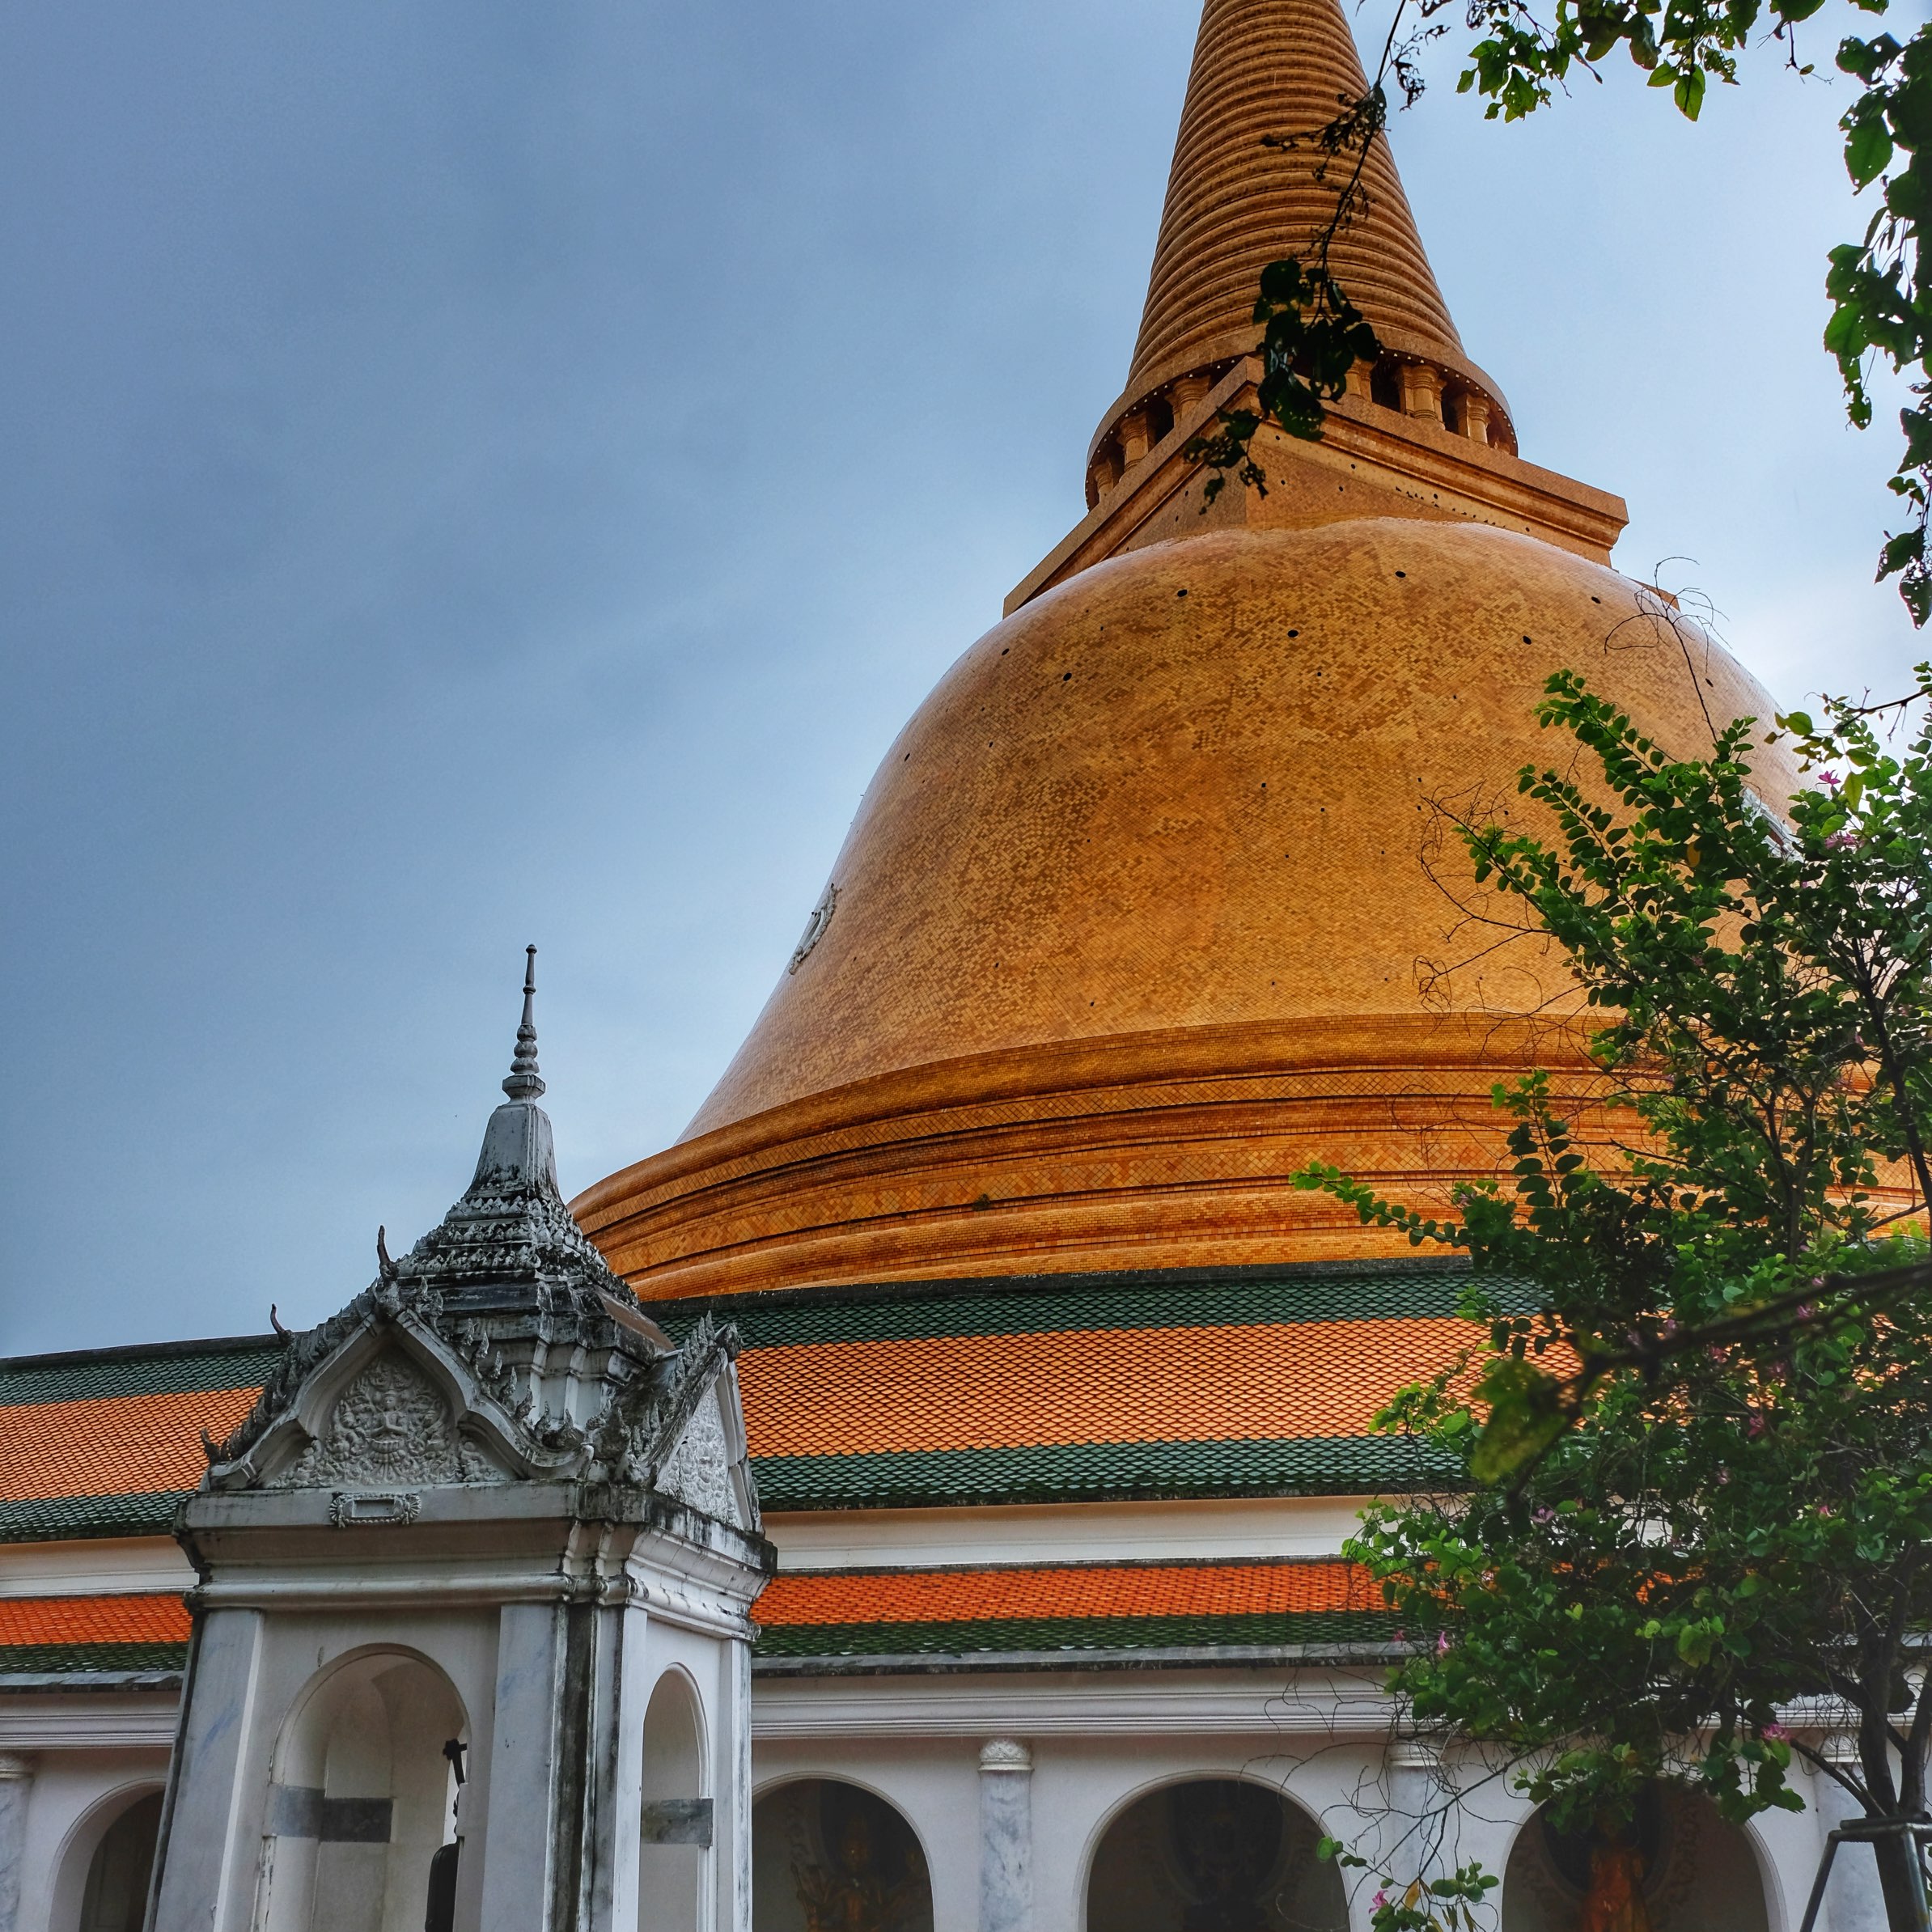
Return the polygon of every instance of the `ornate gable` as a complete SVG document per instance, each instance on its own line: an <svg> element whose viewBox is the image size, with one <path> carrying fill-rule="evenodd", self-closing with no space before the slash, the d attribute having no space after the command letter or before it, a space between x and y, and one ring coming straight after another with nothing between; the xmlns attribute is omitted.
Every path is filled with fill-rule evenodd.
<svg viewBox="0 0 1932 1932"><path fill-rule="evenodd" d="M759 1523L735 1378L736 1335L702 1321L678 1350L646 1316L576 1224L557 1186L550 1123L540 1108L529 981L505 1104L492 1113L471 1185L441 1222L396 1263L378 1232L379 1278L333 1318L294 1337L250 1413L223 1443L204 1438L210 1465L203 1488L222 1492L328 1489L350 1499L345 1519L357 1519L353 1497L523 1481L616 1485L656 1491L714 1520L755 1535Z"/></svg>

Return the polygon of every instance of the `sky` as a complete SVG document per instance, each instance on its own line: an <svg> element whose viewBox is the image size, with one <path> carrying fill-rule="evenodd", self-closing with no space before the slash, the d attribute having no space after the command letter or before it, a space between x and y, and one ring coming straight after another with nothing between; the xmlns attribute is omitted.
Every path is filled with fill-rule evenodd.
<svg viewBox="0 0 1932 1932"><path fill-rule="evenodd" d="M540 1048L566 1194L675 1139L747 1031L805 924L872 767L918 700L1080 513L1083 451L1131 351L1197 16L1190 0L994 0L965 6L427 0L263 8L228 0L0 6L0 865L10 1099L0 1119L0 1352L244 1332L322 1320L369 1281L379 1222L399 1253L460 1193L510 1056L524 943L539 944ZM1455 35L1430 52L1431 88L1393 130L1398 165L1465 345L1508 392L1525 456L1627 497L1622 567L1710 597L1731 643L1778 697L1897 685L1921 647L1892 592L1871 583L1893 440L1850 431L1820 339L1824 251L1863 227L1837 158L1845 84L1786 74L1770 49L1690 127L1622 76L1506 128L1454 94ZM1827 67L1839 25L1828 9L1801 52Z"/></svg>

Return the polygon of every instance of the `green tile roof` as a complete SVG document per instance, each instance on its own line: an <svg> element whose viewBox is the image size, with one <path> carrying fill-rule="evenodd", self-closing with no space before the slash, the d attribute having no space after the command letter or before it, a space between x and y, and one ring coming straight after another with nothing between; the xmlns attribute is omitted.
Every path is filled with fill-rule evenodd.
<svg viewBox="0 0 1932 1932"><path fill-rule="evenodd" d="M799 1290L644 1305L676 1339L705 1313L735 1324L747 1348L1090 1331L1241 1327L1250 1325L1451 1316L1472 1276L1465 1261L1449 1257L1440 1260L1316 1263L1284 1268L1162 1271L891 1285L881 1289ZM1534 1305L1525 1284L1493 1277L1485 1284L1510 1305Z"/></svg>
<svg viewBox="0 0 1932 1932"><path fill-rule="evenodd" d="M997 1619L964 1622L893 1622L790 1626L762 1630L753 1654L757 1660L837 1659L875 1657L976 1656L1016 1653L1112 1653L1139 1650L1299 1648L1356 1650L1386 1646L1392 1637L1392 1617L1380 1612L1327 1612L1307 1613Z"/></svg>
<svg viewBox="0 0 1932 1932"><path fill-rule="evenodd" d="M0 1407L172 1392L193 1392L260 1387L282 1350L282 1341L271 1335L0 1359Z"/></svg>
<svg viewBox="0 0 1932 1932"><path fill-rule="evenodd" d="M1424 1487L1447 1472L1403 1438L1375 1436L1260 1440L1106 1443L755 1459L753 1466L764 1508L773 1510L960 1506L1110 1499L1294 1493L1342 1494Z"/></svg>
<svg viewBox="0 0 1932 1932"><path fill-rule="evenodd" d="M0 1502L0 1542L22 1542L168 1534L176 1506L191 1492L181 1489L104 1497L73 1497Z"/></svg>
<svg viewBox="0 0 1932 1932"><path fill-rule="evenodd" d="M0 1682L15 1676L178 1673L184 1670L189 1647L187 1642L103 1643L20 1645L0 1646Z"/></svg>

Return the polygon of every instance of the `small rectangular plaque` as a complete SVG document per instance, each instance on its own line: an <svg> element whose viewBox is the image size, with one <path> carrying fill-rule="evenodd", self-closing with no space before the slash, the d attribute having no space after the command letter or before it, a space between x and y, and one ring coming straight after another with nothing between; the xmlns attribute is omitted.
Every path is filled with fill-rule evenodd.
<svg viewBox="0 0 1932 1932"><path fill-rule="evenodd" d="M420 1509L420 1496L412 1492L385 1493L336 1493L330 1504L330 1519L334 1527L408 1524L416 1520Z"/></svg>
<svg viewBox="0 0 1932 1932"><path fill-rule="evenodd" d="M709 1847L713 1842L713 1800L709 1798L650 1800L642 1807L642 1839L647 1844L687 1844Z"/></svg>

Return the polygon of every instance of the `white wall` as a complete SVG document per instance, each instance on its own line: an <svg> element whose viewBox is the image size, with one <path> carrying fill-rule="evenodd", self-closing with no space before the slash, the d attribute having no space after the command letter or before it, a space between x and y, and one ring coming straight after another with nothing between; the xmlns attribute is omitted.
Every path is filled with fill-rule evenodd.
<svg viewBox="0 0 1932 1932"><path fill-rule="evenodd" d="M979 1897L980 1745L991 1737L1019 1737L1032 1744L1034 1932L1081 1932L1087 1869L1107 1822L1138 1794L1160 1784L1199 1775L1260 1777L1276 1784L1339 1835L1360 1837L1384 1790L1383 1741L1366 1720L1371 1706L1346 1680L1309 1684L1291 1698L1278 1671L1222 1670L760 1681L754 1704L753 1796L791 1778L831 1776L857 1782L892 1803L917 1833L930 1866L936 1932L977 1932ZM119 1806L164 1777L161 1701L78 1697L0 1701L0 1746L35 1752L18 1932L73 1932L87 1856ZM1796 1932L1826 1830L1847 1808L1827 1791L1817 1809L1759 1819L1748 1832L1768 1886L1769 1932ZM709 1713L729 1714L735 1702L727 1648L653 1617L643 1640L644 1668L652 1683L668 1667L688 1671ZM726 1721L706 1723L704 1792L721 1799L713 1851L705 1856L701 1923L726 1929L735 1824L723 1810L737 1731ZM1470 1801L1459 1850L1502 1872L1525 1805L1505 1790L1489 1788ZM486 1692L496 1659L489 1640L444 1629L436 1650L469 1701L475 1684ZM285 1708L297 1690L297 1661L310 1673L342 1640L321 1617L286 1654L290 1680L260 1705ZM1866 1932L1859 1886L1834 1884L1829 1932ZM472 1713L472 1745L487 1725L487 1711ZM1357 1898L1353 1922L1366 1926L1366 1899ZM269 1738L253 1756L265 1780ZM125 1705L117 1731L103 1716ZM477 1655L465 1671L460 1654L473 1644ZM78 1748L61 1748L63 1721Z"/></svg>
<svg viewBox="0 0 1932 1932"><path fill-rule="evenodd" d="M167 1773L167 1753L153 1749L99 1749L46 1752L38 1759L28 1810L17 1932L74 1932L78 1925L89 1863L104 1834L116 1819L136 1799L163 1786Z"/></svg>

